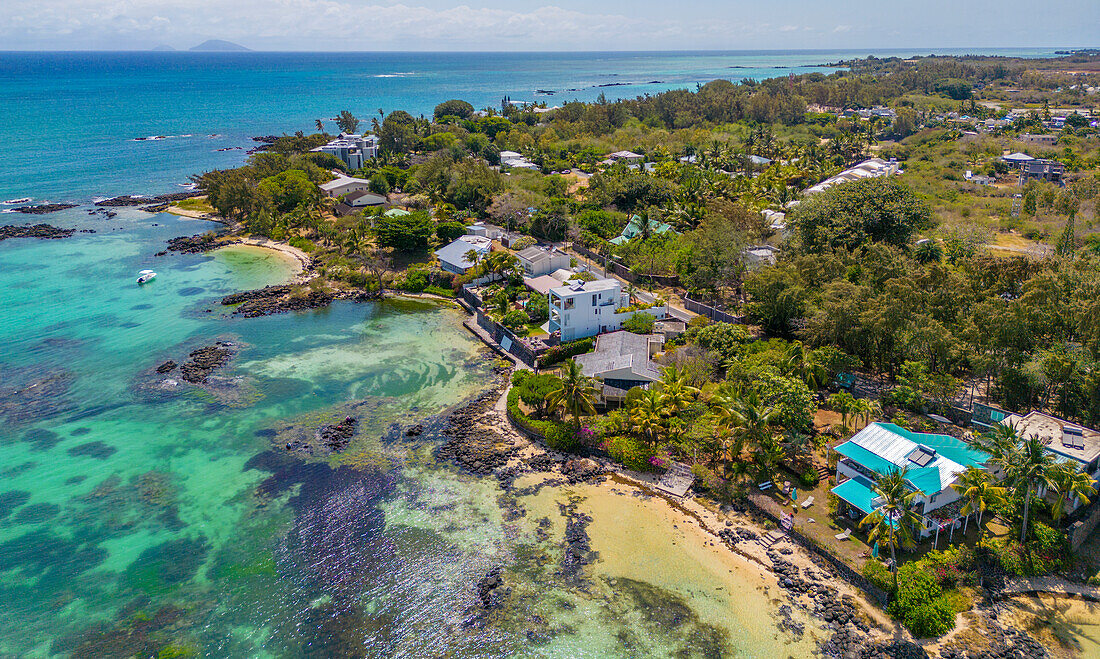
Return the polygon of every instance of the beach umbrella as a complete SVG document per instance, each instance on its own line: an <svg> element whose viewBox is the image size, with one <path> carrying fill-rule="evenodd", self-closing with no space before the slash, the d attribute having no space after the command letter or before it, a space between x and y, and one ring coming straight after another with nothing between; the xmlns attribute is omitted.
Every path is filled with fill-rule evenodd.
<svg viewBox="0 0 1100 659"><path fill-rule="evenodd" d="M792 492L791 497L792 501L798 502L797 501L797 497L798 499L797 492L797 488L792 488Z"/></svg>
<svg viewBox="0 0 1100 659"><path fill-rule="evenodd" d="M872 549L872 554L871 552L872 557L877 559L879 554L879 547L878 542L875 542Z"/></svg>

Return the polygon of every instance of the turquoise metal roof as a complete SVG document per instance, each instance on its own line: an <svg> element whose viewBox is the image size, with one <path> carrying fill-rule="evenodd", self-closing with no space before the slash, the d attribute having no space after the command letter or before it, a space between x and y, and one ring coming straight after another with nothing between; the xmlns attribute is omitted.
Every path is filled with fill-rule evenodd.
<svg viewBox="0 0 1100 659"><path fill-rule="evenodd" d="M896 465L888 460L850 441L836 447L836 451L841 455L850 459L876 473L885 474L893 470L898 469Z"/></svg>
<svg viewBox="0 0 1100 659"><path fill-rule="evenodd" d="M856 476L845 481L832 489L832 493L868 514L872 513L875 508L873 501L877 496L873 489L873 484L867 479L860 476Z"/></svg>
<svg viewBox="0 0 1100 659"><path fill-rule="evenodd" d="M981 468L990 456L972 448L961 440L948 435L912 432L894 423L871 423L849 441L836 448L837 452L877 474L885 474L897 469L908 468L907 480L915 488L928 495L936 494L947 488L965 468L971 466ZM909 459L909 455L919 444L934 450L936 454L934 463L921 467Z"/></svg>

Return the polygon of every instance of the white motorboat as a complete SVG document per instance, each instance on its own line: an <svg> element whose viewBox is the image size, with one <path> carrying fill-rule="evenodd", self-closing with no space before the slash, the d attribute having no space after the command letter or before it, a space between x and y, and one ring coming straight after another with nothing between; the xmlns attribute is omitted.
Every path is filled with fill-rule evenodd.
<svg viewBox="0 0 1100 659"><path fill-rule="evenodd" d="M150 281L156 277L156 273L151 270L143 270L139 272L139 276L137 279L137 284L141 285L146 283Z"/></svg>
<svg viewBox="0 0 1100 659"><path fill-rule="evenodd" d="M33 199L29 197L24 197L22 198L10 199L3 202L6 205L15 205L24 204L29 202Z"/></svg>

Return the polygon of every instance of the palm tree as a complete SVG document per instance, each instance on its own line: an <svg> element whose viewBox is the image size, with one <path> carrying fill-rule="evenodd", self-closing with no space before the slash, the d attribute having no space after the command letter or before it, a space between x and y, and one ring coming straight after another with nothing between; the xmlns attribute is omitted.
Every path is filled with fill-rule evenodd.
<svg viewBox="0 0 1100 659"><path fill-rule="evenodd" d="M882 413L881 403L875 400L864 398L857 398L853 400L850 410L850 413L856 420L862 420L863 425L868 425L872 417Z"/></svg>
<svg viewBox="0 0 1100 659"><path fill-rule="evenodd" d="M989 507L1001 504L1005 499L1006 488L996 485L991 474L981 469L971 466L951 486L966 502L960 512L968 516L976 512L978 516L978 543L982 541L983 533L982 520L984 513Z"/></svg>
<svg viewBox="0 0 1100 659"><path fill-rule="evenodd" d="M674 416L687 409L699 394L701 390L689 384L687 373L674 365L662 369L662 379L657 386L663 410L666 416Z"/></svg>
<svg viewBox="0 0 1100 659"><path fill-rule="evenodd" d="M737 457L746 443L753 448L761 446L771 435L771 427L779 421L779 411L773 407L764 405L754 390L739 401L737 412L737 421L735 433L736 440L734 453Z"/></svg>
<svg viewBox="0 0 1100 659"><path fill-rule="evenodd" d="M550 393L547 399L547 405L549 410L563 409L572 415L575 423L579 424L579 417L583 414L595 414L594 401L596 391L592 384L592 380L583 374L581 366L573 360L568 360L563 363L561 381L559 387Z"/></svg>
<svg viewBox="0 0 1100 659"><path fill-rule="evenodd" d="M855 410L857 404L855 399L849 392L838 392L829 396L827 400L830 407L841 415L842 425L846 433L850 428L848 424L849 418Z"/></svg>
<svg viewBox="0 0 1100 659"><path fill-rule="evenodd" d="M809 388L816 391L822 387L828 375L827 369L815 361L812 356L801 341L793 341L785 353L784 367L788 374L792 374L803 380Z"/></svg>
<svg viewBox="0 0 1100 659"><path fill-rule="evenodd" d="M869 541L882 543L884 538L890 549L895 592L898 586L897 577L898 567L896 557L896 548L899 544L904 548L914 547L916 543L912 529L921 522L913 507L918 494L915 490L910 490L906 482L908 468L892 470L878 478L874 486L874 491L882 503L878 507L859 522L860 527L871 526Z"/></svg>
<svg viewBox="0 0 1100 659"><path fill-rule="evenodd" d="M1084 506L1090 503L1091 497L1095 496L1097 490L1093 479L1085 473L1078 470L1074 464L1069 461L1058 463L1052 471L1051 480L1057 493L1056 499L1051 510L1054 521L1058 522L1064 514L1066 503L1074 498L1079 499Z"/></svg>
<svg viewBox="0 0 1100 659"><path fill-rule="evenodd" d="M1046 451L1046 447L1037 436L1032 437L1024 441L1018 450L1013 451L1013 459L1008 473L1017 490L1024 487L1024 510L1022 519L1020 541L1022 545L1025 541L1029 518L1030 499L1033 489L1037 491L1041 486L1054 487L1053 481L1056 464L1052 455Z"/></svg>
<svg viewBox="0 0 1100 659"><path fill-rule="evenodd" d="M318 131L319 132L323 134L325 131L324 124L322 120L323 119L316 119L315 122L316 127Z"/></svg>
<svg viewBox="0 0 1100 659"><path fill-rule="evenodd" d="M651 446L655 448L663 431L662 418L663 407L660 396L654 389L643 391L643 395L632 401L628 412L633 431L643 438Z"/></svg>

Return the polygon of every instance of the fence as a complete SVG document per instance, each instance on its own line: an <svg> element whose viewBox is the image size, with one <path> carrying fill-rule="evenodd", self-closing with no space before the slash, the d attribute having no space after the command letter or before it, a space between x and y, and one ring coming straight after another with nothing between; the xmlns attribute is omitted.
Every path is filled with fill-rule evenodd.
<svg viewBox="0 0 1100 659"><path fill-rule="evenodd" d="M887 604L890 598L888 593L873 584L850 566L814 541L792 528L786 531L787 537L800 546L824 559L848 581L883 606ZM745 501L752 510L759 513L772 521L778 526L782 524L781 518L767 508L769 503L774 503L771 499L751 492Z"/></svg>
<svg viewBox="0 0 1100 659"><path fill-rule="evenodd" d="M693 312L706 317L713 321L726 323L739 324L745 321L743 317L736 316L729 313L691 299L685 295L682 299L686 310Z"/></svg>
<svg viewBox="0 0 1100 659"><path fill-rule="evenodd" d="M571 248L582 256L601 264L604 269L631 283L635 283L640 279L648 279L660 286L675 287L682 287L678 275L639 274L619 263L613 261L589 249L574 243Z"/></svg>
<svg viewBox="0 0 1100 659"><path fill-rule="evenodd" d="M502 349L518 358L530 367L535 368L537 354L522 341L512 332L491 318L480 309L475 309L476 322Z"/></svg>

